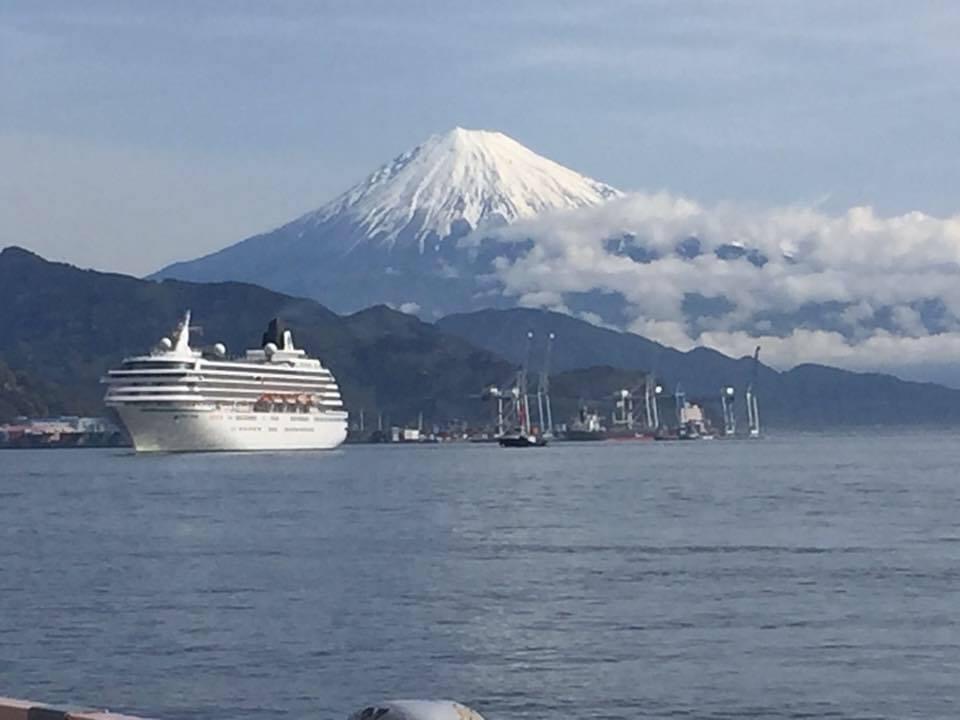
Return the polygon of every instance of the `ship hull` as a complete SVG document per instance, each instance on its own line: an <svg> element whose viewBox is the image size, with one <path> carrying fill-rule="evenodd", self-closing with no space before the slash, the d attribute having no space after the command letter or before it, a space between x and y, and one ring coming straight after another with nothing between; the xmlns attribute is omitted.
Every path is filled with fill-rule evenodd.
<svg viewBox="0 0 960 720"><path fill-rule="evenodd" d="M606 439L606 435L602 431L580 430L568 430L562 435L562 439L567 442L598 442Z"/></svg>
<svg viewBox="0 0 960 720"><path fill-rule="evenodd" d="M309 413L267 413L188 408L148 408L121 406L116 411L132 439L136 452L284 451L289 450L324 450L336 448L345 441L347 429L347 416L345 412Z"/></svg>
<svg viewBox="0 0 960 720"><path fill-rule="evenodd" d="M548 444L546 438L523 435L506 435L498 438L498 442L501 447L509 447L513 448L526 447L544 447Z"/></svg>

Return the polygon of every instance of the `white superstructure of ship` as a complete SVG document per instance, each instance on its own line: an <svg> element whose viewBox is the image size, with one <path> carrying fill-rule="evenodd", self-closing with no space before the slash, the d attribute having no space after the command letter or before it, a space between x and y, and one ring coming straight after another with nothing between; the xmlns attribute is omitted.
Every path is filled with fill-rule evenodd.
<svg viewBox="0 0 960 720"><path fill-rule="evenodd" d="M188 311L173 340L164 337L150 354L126 358L119 368L111 370L101 381L108 385L104 403L115 409L131 437L137 452L227 451L332 449L342 444L347 434L347 416L334 375L317 360L307 356L304 350L295 348L291 331L282 329L277 320L272 321L260 348L248 350L242 358L228 360L225 347L219 343L203 351L190 346L190 315Z"/></svg>

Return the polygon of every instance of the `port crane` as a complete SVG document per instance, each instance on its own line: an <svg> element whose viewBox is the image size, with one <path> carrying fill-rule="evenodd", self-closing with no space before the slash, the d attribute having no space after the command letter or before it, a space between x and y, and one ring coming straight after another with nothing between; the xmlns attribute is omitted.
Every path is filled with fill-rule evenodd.
<svg viewBox="0 0 960 720"><path fill-rule="evenodd" d="M644 395L645 417L648 429L654 431L658 431L660 427L659 408L659 397L663 390L662 386L656 383L653 373L648 373L645 380Z"/></svg>
<svg viewBox="0 0 960 720"><path fill-rule="evenodd" d="M757 346L753 358L750 382L746 388L745 397L747 409L747 416L749 436L755 438L760 436L760 423L757 398L758 373L760 346Z"/></svg>
<svg viewBox="0 0 960 720"><path fill-rule="evenodd" d="M518 432L525 436L530 436L531 430L528 379L533 332L529 331L526 336L526 344L523 363L516 373L512 387L506 393L497 387L490 388L487 395L497 400L497 428L498 436L503 436L510 432Z"/></svg>
<svg viewBox="0 0 960 720"><path fill-rule="evenodd" d="M485 399L490 399L494 400L496 409L495 418L496 436L498 437L503 435L505 431L505 405L506 397L502 390L497 386L492 386L485 391L482 397Z"/></svg>
<svg viewBox="0 0 960 720"><path fill-rule="evenodd" d="M735 388L731 386L726 386L721 389L721 402L723 421L723 432L724 436L734 436L736 432L735 399Z"/></svg>
<svg viewBox="0 0 960 720"><path fill-rule="evenodd" d="M616 399L612 419L614 425L626 427L627 429L632 430L634 426L634 391L630 389L625 388L616 392L614 396Z"/></svg>
<svg viewBox="0 0 960 720"><path fill-rule="evenodd" d="M556 337L554 333L550 332L547 337L544 358L539 375L537 391L537 401L541 433L546 437L552 436L553 428L552 411L549 390L549 381L550 365L553 343Z"/></svg>
<svg viewBox="0 0 960 720"><path fill-rule="evenodd" d="M632 430L637 423L636 410L636 399L642 395L643 409L642 421L646 430L655 432L660 426L658 403L658 397L664 388L656 383L653 373L646 373L642 383L632 388L624 388L614 393L615 404L612 419L614 425L625 427Z"/></svg>
<svg viewBox="0 0 960 720"><path fill-rule="evenodd" d="M531 353L534 337L533 330L526 333L526 344L523 363L516 373L512 384L507 391L497 386L489 387L483 394L483 398L495 400L496 406L496 434L501 446L519 447L538 446L545 445L552 432L552 412L549 393L549 359L555 334L549 333L544 363L539 375L536 393L540 427L537 437L533 433L529 373L531 362Z"/></svg>

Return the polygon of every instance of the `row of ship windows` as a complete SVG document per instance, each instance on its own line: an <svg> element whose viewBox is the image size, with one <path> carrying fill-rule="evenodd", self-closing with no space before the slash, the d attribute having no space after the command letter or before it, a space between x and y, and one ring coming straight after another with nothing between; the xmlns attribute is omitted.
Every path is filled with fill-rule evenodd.
<svg viewBox="0 0 960 720"><path fill-rule="evenodd" d="M307 412L297 408L343 408L343 402L338 398L325 398L316 402L306 403L268 403L258 404L255 399L251 398L222 397L218 398L193 395L112 395L107 398L107 402L118 405L131 403L144 407L153 404L167 406L171 403L184 404L198 403L208 405L212 403L218 405L238 405L247 406L256 405L256 412Z"/></svg>
<svg viewBox="0 0 960 720"><path fill-rule="evenodd" d="M200 365L192 363L176 362L162 362L146 361L122 365L120 369L112 371L116 373L121 373L148 370L202 372L208 374L235 376L240 375L268 375L280 377L296 375L331 377L330 371L324 368L315 368L290 366L284 367L276 367L256 365L240 368L231 366L219 367L207 363Z"/></svg>
<svg viewBox="0 0 960 720"><path fill-rule="evenodd" d="M288 421L296 420L309 423L311 417L315 423L324 423L334 421L339 422L343 420L346 415L346 411L320 407L319 412L311 413L305 417L290 417L285 413L263 413L228 415L204 413L205 417L211 417L215 420L240 421L255 421L259 423L264 420L264 415L268 415L267 419L277 421L283 420ZM187 419L199 419L200 415L184 410L173 415L174 420ZM142 408L145 412L150 412L152 408ZM169 408L162 408L166 413Z"/></svg>
<svg viewBox="0 0 960 720"><path fill-rule="evenodd" d="M292 361L284 361L273 363L251 362L221 362L204 360L199 363L202 368L210 368L224 370L232 370L246 372L257 372L263 370L270 372L293 372L297 371L318 372L330 372L317 362L316 364L306 363L298 364Z"/></svg>
<svg viewBox="0 0 960 720"><path fill-rule="evenodd" d="M239 414L237 415L212 415L211 417L216 420L241 421L255 421L260 422L262 419L262 414ZM295 421L309 423L312 417L313 422L318 423L330 422L332 418L325 416L316 414L312 414L304 417L290 417L285 419L291 421ZM283 413L270 413L270 420L279 420L283 419ZM199 415L176 415L175 419L186 417L191 418L198 419Z"/></svg>
<svg viewBox="0 0 960 720"><path fill-rule="evenodd" d="M269 381L261 383L257 382L233 382L220 380L212 381L203 381L190 378L178 378L170 380L149 380L142 382L112 382L107 384L114 388L163 387L211 387L226 390L248 390L261 392L265 390L276 389L277 392L306 392L338 389L336 383L305 383L301 382L283 383Z"/></svg>
<svg viewBox="0 0 960 720"><path fill-rule="evenodd" d="M125 362L121 365L121 370L156 369L192 369L195 363L164 361L131 361Z"/></svg>
<svg viewBox="0 0 960 720"><path fill-rule="evenodd" d="M234 429L241 432L254 432L277 431L273 428L265 428L258 426L249 427L239 426ZM281 429L284 432L315 432L315 429L311 427L285 427Z"/></svg>
<svg viewBox="0 0 960 720"><path fill-rule="evenodd" d="M278 402L282 402L284 398L296 398L301 396L314 397L329 397L340 398L341 394L338 388L320 389L301 389L295 390L271 388L212 388L208 386L132 386L112 387L107 390L107 397L121 396L176 395L213 395L271 400L275 398Z"/></svg>
<svg viewBox="0 0 960 720"><path fill-rule="evenodd" d="M109 377L112 384L119 384L125 382L131 384L188 382L211 382L237 384L255 384L284 385L302 384L311 386L336 384L332 377L328 376L302 377L289 376L285 377L250 377L249 375L203 374L183 373L178 371L177 373L165 374L150 373L133 376L112 374Z"/></svg>
<svg viewBox="0 0 960 720"><path fill-rule="evenodd" d="M288 416L294 414L314 415L314 410L321 412L343 411L343 402L335 401L317 403L310 405L299 405L256 407L250 408L253 403L222 400L200 400L181 398L164 398L160 399L144 398L145 402L138 402L134 399L129 399L114 399L110 401L118 405L134 404L145 411L161 410L166 411L171 409L171 404L181 407L192 403L207 407L214 405L217 410L232 409L251 411L261 416L266 415L281 415Z"/></svg>
<svg viewBox="0 0 960 720"><path fill-rule="evenodd" d="M314 394L321 395L339 395L339 388L335 385L308 387L300 385L289 388L284 388L274 385L251 385L246 388L238 385L226 386L219 386L207 383L182 383L178 384L162 383L139 383L137 384L115 384L110 387L109 391L113 393L160 392L191 392L214 393L229 393L249 395L269 394L284 395Z"/></svg>
<svg viewBox="0 0 960 720"><path fill-rule="evenodd" d="M233 392L229 391L175 390L137 388L139 389L109 390L104 399L113 400L128 398L183 398L187 399L220 398L248 402L261 402L267 404L279 404L302 402L317 400L339 401L343 398L339 392L290 393L282 395L276 394L262 394L258 392L244 391Z"/></svg>
<svg viewBox="0 0 960 720"><path fill-rule="evenodd" d="M283 377L222 376L207 374L183 373L178 371L177 373L165 374L119 375L111 373L106 379L106 384L129 384L201 382L205 383L263 385L298 385L313 386L336 385L336 381L331 377L297 377L293 376Z"/></svg>

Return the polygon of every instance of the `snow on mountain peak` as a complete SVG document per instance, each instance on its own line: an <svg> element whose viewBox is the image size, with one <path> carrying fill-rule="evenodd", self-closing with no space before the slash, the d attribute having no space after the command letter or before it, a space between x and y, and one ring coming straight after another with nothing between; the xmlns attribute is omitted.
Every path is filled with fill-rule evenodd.
<svg viewBox="0 0 960 720"><path fill-rule="evenodd" d="M421 254L427 241L462 235L487 224L501 224L531 217L545 210L568 209L596 205L622 194L614 188L584 176L537 154L501 132L456 128L448 132L431 136L426 141L392 160L324 207L302 218L307 224L344 220L362 230L350 239L352 246L369 240L387 248L402 243L418 243Z"/></svg>

